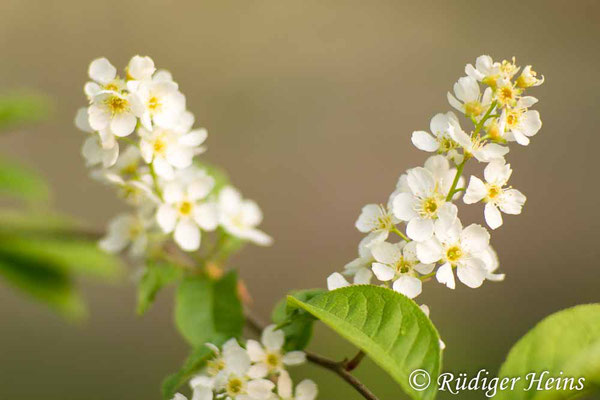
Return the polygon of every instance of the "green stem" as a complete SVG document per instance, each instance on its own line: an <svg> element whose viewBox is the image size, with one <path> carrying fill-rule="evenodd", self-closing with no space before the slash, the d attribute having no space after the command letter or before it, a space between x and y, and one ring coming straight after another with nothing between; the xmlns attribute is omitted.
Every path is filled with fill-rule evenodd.
<svg viewBox="0 0 600 400"><path fill-rule="evenodd" d="M163 198L163 195L158 182L158 177L155 171L154 165L153 162L149 164L150 172L151 175L153 180L153 184L158 196L162 202Z"/></svg>
<svg viewBox="0 0 600 400"><path fill-rule="evenodd" d="M395 233L408 242L412 241L404 234L400 231L394 226L390 231Z"/></svg>
<svg viewBox="0 0 600 400"><path fill-rule="evenodd" d="M465 156L462 162L457 166L457 170L451 187L446 198L447 202L451 201L452 197L454 196L456 187L465 165L467 160L467 157Z"/></svg>
<svg viewBox="0 0 600 400"><path fill-rule="evenodd" d="M491 117L492 117L491 113L497 105L497 101L494 101L490 106L486 113L480 121L476 124L474 132L475 135L479 133L479 132L482 128L485 122Z"/></svg>

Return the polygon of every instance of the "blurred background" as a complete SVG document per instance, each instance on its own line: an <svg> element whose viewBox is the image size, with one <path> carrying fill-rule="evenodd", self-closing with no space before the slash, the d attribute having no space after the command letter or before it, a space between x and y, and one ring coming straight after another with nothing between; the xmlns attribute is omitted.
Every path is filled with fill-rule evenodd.
<svg viewBox="0 0 600 400"><path fill-rule="evenodd" d="M170 69L188 99L188 108L209 132L207 159L224 167L246 196L257 200L266 215L263 228L277 239L273 248L249 247L234 259L254 298L254 311L266 320L274 303L292 288L324 287L326 277L355 257L360 234L353 227L361 207L368 202L385 202L401 172L424 161L427 155L410 145L410 132L427 128L433 114L449 110L445 95L470 61L485 53L496 59L516 57L518 65L530 64L547 79L544 85L533 90L544 125L529 147L512 146L508 159L514 170L511 183L529 196L523 215L505 217L505 225L493 234L492 242L499 254L506 280L473 290L461 285L454 291L430 282L419 299L431 307L431 316L446 343L444 370L453 372L496 371L513 343L545 315L573 305L600 301L598 150L600 146L599 75L600 1L529 1L477 2L273 0L257 1L106 1L100 2L3 0L0 5L0 92L33 87L55 100L53 118L40 125L0 136L1 155L15 157L41 172L54 189L53 204L63 212L77 216L101 230L109 218L125 208L110 189L90 179L79 151L84 138L72 123L76 109L86 103L82 90L90 60L103 55L121 69L134 54L151 55L158 67ZM0 286L0 399L159 399L161 378L178 369L189 350L172 326L170 290L161 293L156 304L145 317L136 317L133 279L112 283L82 282L92 315L74 326L5 286ZM321 385L321 399L357 399L361 398L336 377L310 365L296 370L296 378L311 376ZM404 399L396 385L369 361L356 374L383 399ZM311 348L336 358L353 354L354 350L321 325ZM482 223L483 209L477 205L464 210L464 220ZM459 397L478 399L481 393L464 393ZM482 171L473 164L466 174Z"/></svg>

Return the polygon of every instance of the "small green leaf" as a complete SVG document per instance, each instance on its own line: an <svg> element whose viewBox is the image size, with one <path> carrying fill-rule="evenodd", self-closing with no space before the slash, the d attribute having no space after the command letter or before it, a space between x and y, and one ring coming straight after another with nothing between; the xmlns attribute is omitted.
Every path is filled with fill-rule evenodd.
<svg viewBox="0 0 600 400"><path fill-rule="evenodd" d="M342 288L319 295L305 302L292 296L288 296L288 304L293 307L298 307L310 313L365 352L372 360L393 377L412 399L434 399L437 389L437 379L441 366L441 352L438 333L429 319L413 301L398 293L386 288L368 285L361 285ZM428 372L431 378L431 385L423 391L414 390L409 383L409 376L415 369L422 369Z"/></svg>
<svg viewBox="0 0 600 400"><path fill-rule="evenodd" d="M187 381L203 367L206 362L213 354L209 348L203 345L193 350L191 355L187 359L181 369L177 372L168 376L163 382L162 387L162 393L165 400L171 399L179 388L184 385ZM220 343L215 343L216 345L220 345Z"/></svg>
<svg viewBox="0 0 600 400"><path fill-rule="evenodd" d="M49 196L49 189L45 181L37 174L30 169L13 162L8 161L4 159L0 159L0 195L4 195L31 201L46 201Z"/></svg>
<svg viewBox="0 0 600 400"><path fill-rule="evenodd" d="M576 306L553 314L543 320L516 343L509 353L500 371L500 378L519 378L513 390L500 391L494 398L516 400L543 400L568 399L595 391L600 392L600 303ZM580 376L585 378L583 390L571 390L572 386L569 382L567 389L561 384L561 390L556 390L556 382L549 386L551 390L537 390L537 382L530 388L533 378L539 379L544 370L549 372L542 377L544 385L548 378L562 378L573 377L575 387ZM535 372L536 376L528 375Z"/></svg>
<svg viewBox="0 0 600 400"><path fill-rule="evenodd" d="M48 99L42 95L36 94L12 94L0 96L0 130L8 129L21 124L28 123L37 122L47 117L50 109Z"/></svg>
<svg viewBox="0 0 600 400"><path fill-rule="evenodd" d="M163 287L179 279L182 274L182 270L180 267L170 264L162 262L149 262L146 267L138 286L138 296L137 311L139 315L144 314L153 302L156 295Z"/></svg>
<svg viewBox="0 0 600 400"><path fill-rule="evenodd" d="M122 265L120 260L116 257L100 250L95 242L74 238L64 238L51 236L19 234L12 235L0 234L0 259L7 258L18 258L33 264L41 264L68 273L88 274L104 278L113 278L120 274Z"/></svg>
<svg viewBox="0 0 600 400"><path fill-rule="evenodd" d="M312 315L303 310L296 308L288 309L286 299L283 299L277 304L272 313L272 319L274 323L281 326L285 334L286 338L284 347L286 351L301 350L305 348L309 343L312 336L313 326L315 319ZM325 292L323 289L311 289L291 292L290 295L301 301L305 302L316 296Z"/></svg>
<svg viewBox="0 0 600 400"><path fill-rule="evenodd" d="M0 275L4 280L23 292L28 294L38 301L42 302L67 317L74 319L78 319L86 315L86 309L82 300L75 291L70 277L65 273L45 266L41 264L32 263L18 258L0 258Z"/></svg>
<svg viewBox="0 0 600 400"><path fill-rule="evenodd" d="M237 292L237 275L235 271L231 271L217 281L203 275L185 277L177 290L175 312L176 325L181 334L192 346L197 347L201 346L208 342L220 342L241 336L244 323L243 311Z"/></svg>

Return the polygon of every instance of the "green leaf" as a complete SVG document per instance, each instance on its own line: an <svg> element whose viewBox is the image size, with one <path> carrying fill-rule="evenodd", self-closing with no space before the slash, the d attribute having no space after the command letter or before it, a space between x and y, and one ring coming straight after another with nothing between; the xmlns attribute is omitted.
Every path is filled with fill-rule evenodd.
<svg viewBox="0 0 600 400"><path fill-rule="evenodd" d="M230 271L220 279L214 280L204 275L185 277L177 290L175 312L176 325L181 334L192 346L197 347L201 346L208 342L221 342L228 339L241 336L244 323L243 311L237 292L237 275L234 271Z"/></svg>
<svg viewBox="0 0 600 400"><path fill-rule="evenodd" d="M138 296L137 311L139 315L144 314L153 302L156 295L161 288L179 279L182 274L182 269L175 265L162 262L148 262L143 275L138 286Z"/></svg>
<svg viewBox="0 0 600 400"><path fill-rule="evenodd" d="M500 391L494 398L515 400L526 399L544 400L557 399L568 399L600 388L600 303L576 306L553 314L543 320L516 343L509 353L499 372L500 378L519 378L513 390ZM543 378L543 385L548 378L569 377L575 378L574 387L579 377L585 377L585 387L583 391L571 390L571 385L566 389L556 390L556 382L551 386L554 390L537 391L537 382L528 390L533 378L539 378L543 371L548 371ZM535 377L527 375L531 373L536 373Z"/></svg>
<svg viewBox="0 0 600 400"><path fill-rule="evenodd" d="M178 372L170 375L163 381L162 388L162 392L164 399L171 399L179 388L185 384L192 376L198 372L211 357L213 354L209 348L203 345L193 350L192 354L188 357L183 366ZM215 345L220 345L220 343L215 343Z"/></svg>
<svg viewBox="0 0 600 400"><path fill-rule="evenodd" d="M398 293L386 288L368 285L361 285L342 288L319 295L305 302L292 296L288 296L288 304L293 307L298 307L307 311L365 352L372 360L393 377L412 399L434 399L437 389L436 383L441 367L441 352L438 333L429 319L413 301ZM431 375L431 384L425 391L416 391L409 384L409 375L416 369L423 369Z"/></svg>
<svg viewBox="0 0 600 400"><path fill-rule="evenodd" d="M284 349L287 351L300 350L304 349L309 343L312 336L313 326L315 319L311 314L303 310L296 308L288 308L286 299L283 299L277 304L272 313L272 319L274 323L281 326L285 334L286 338ZM323 289L310 289L291 292L290 295L301 301L305 302L316 296L325 292Z"/></svg>
<svg viewBox="0 0 600 400"><path fill-rule="evenodd" d="M0 96L0 129L4 130L21 124L28 123L37 122L47 117L50 109L48 99L42 95L36 94L12 94Z"/></svg>
<svg viewBox="0 0 600 400"><path fill-rule="evenodd" d="M56 237L52 236L20 234L16 233L9 235L0 233L0 259L12 258L18 258L24 263L43 265L67 273L86 274L104 278L113 278L121 273L122 265L118 258L104 252L98 248L96 243L85 239Z"/></svg>
<svg viewBox="0 0 600 400"><path fill-rule="evenodd" d="M69 318L78 319L86 315L86 309L84 303L74 289L71 279L66 273L47 267L42 264L31 263L17 258L4 258L0 258L0 275L9 283L18 289L32 296L33 298L46 304L51 308L55 310Z"/></svg>
<svg viewBox="0 0 600 400"><path fill-rule="evenodd" d="M45 181L30 169L6 160L0 159L0 195L5 195L30 201L34 200L39 201L46 201L49 196L49 189Z"/></svg>

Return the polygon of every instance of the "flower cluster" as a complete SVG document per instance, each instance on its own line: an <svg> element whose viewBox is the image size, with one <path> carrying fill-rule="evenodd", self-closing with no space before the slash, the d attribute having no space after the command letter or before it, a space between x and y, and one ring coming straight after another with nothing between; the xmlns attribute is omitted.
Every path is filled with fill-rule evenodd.
<svg viewBox="0 0 600 400"><path fill-rule="evenodd" d="M193 400L210 400L214 398L232 400L314 400L317 396L317 386L312 380L303 380L294 389L292 381L286 367L305 363L305 353L301 351L284 352L284 331L276 330L274 324L264 329L260 342L253 340L247 340L245 348L240 346L236 339L231 339L224 344L221 349L211 344L207 344L213 352L213 357L207 362L203 372L191 379L190 386L193 392ZM185 396L177 393L172 400L186 400Z"/></svg>
<svg viewBox="0 0 600 400"><path fill-rule="evenodd" d="M528 109L537 102L536 98L524 95L527 89L542 84L544 79L527 66L520 71L514 60L497 62L485 55L477 58L475 66L468 64L465 69L466 75L458 80L447 97L451 106L466 117L473 125L473 129L463 130L456 114L451 112L437 114L431 119L429 132L416 130L412 135L412 142L418 149L435 154L429 157L423 165L410 169L400 176L396 188L385 205L371 204L364 206L355 227L366 235L359 245L359 257L346 265L343 274L335 273L328 278L328 288L332 290L350 284L346 277L351 277L354 284L370 284L374 276L384 284L412 299L422 293L422 282L434 277L451 289L455 289L455 276L468 287L477 288L486 280L502 280L504 275L495 273L499 265L497 255L490 245L490 235L487 229L477 224L471 224L465 227L458 216L457 204L461 197L465 204L484 203L484 217L489 228L495 229L503 224L502 214L519 214L526 200L523 193L507 185L513 170L504 158L509 151L510 141L526 146L541 127L539 112ZM485 164L483 179L472 175L466 185L462 175L465 164L470 158ZM392 234L399 238L396 242L388 240Z"/></svg>
<svg viewBox="0 0 600 400"><path fill-rule="evenodd" d="M243 199L236 189L227 185L220 185L208 169L196 162L194 156L205 152L206 129L193 129L195 119L192 113L186 110L186 99L168 71L156 69L153 61L150 57L135 56L130 61L122 78L115 67L105 58L96 59L89 66L90 81L83 87L90 105L79 110L75 118L76 127L89 134L82 148L82 153L92 171L92 176L118 188L121 195L133 208L133 212L120 215L109 222L107 235L99 243L108 252L119 252L127 248L132 256L143 255L150 241L161 242L171 236L181 249L188 251L199 250L201 243L201 233L214 231L261 245L271 244L271 238L257 228L262 219L262 212L255 202Z"/></svg>

